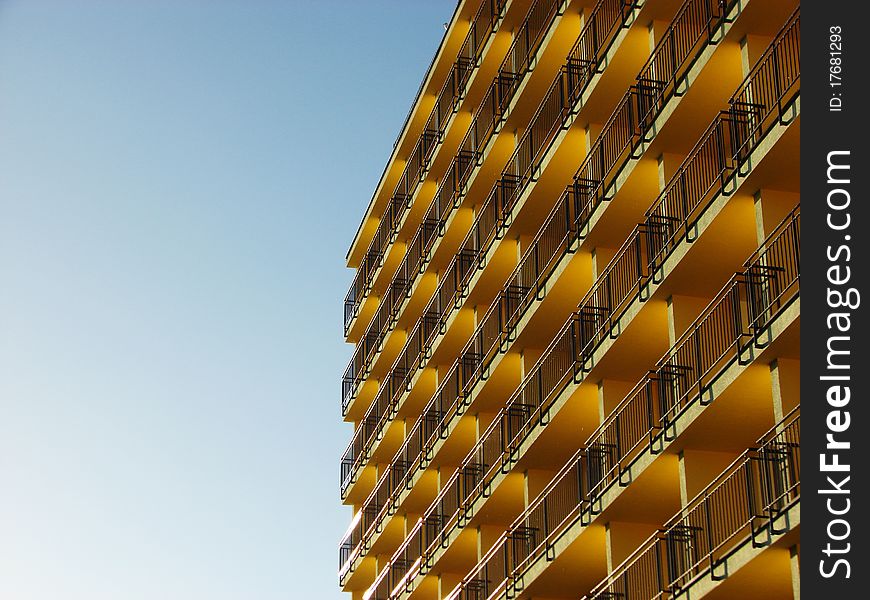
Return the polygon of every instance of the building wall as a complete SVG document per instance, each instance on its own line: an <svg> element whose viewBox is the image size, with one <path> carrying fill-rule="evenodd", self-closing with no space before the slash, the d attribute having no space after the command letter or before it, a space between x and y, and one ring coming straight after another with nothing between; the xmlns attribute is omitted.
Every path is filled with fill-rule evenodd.
<svg viewBox="0 0 870 600"><path fill-rule="evenodd" d="M339 584L355 598L648 598L689 589L694 598L799 598L799 332L799 3L791 1L636 0L494 0L460 4L347 258L358 273L345 304L345 330L356 350L341 384L343 413L356 431L342 459L341 499L357 512L340 549Z"/></svg>

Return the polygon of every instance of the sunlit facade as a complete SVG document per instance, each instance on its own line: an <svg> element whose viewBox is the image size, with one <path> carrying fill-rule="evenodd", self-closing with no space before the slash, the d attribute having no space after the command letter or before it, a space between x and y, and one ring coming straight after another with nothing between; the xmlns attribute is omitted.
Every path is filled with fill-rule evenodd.
<svg viewBox="0 0 870 600"><path fill-rule="evenodd" d="M354 599L646 599L670 597L773 600L799 597L800 469L799 131L800 127L799 3L791 0L462 0L457 7L348 253L348 265L357 271L344 306L345 335L356 348L342 380L342 413L355 431L341 459L341 498L355 513L339 549L339 585Z"/></svg>

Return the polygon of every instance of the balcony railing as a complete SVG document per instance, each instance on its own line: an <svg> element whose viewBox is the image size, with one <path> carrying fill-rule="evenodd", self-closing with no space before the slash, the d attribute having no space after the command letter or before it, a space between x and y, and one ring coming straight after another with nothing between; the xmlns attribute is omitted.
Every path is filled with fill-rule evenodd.
<svg viewBox="0 0 870 600"><path fill-rule="evenodd" d="M447 219L458 206L465 193L465 186L480 163L483 151L505 117L505 113L520 82L529 69L529 62L539 48L545 34L557 16L561 14L560 7L564 0L537 0L531 7L527 16L518 31L497 75L492 82L475 114L457 153L440 184L420 225L408 244L407 250L365 334L358 345L345 373L342 386L343 412L347 408L392 326L394 326L404 301L410 294L414 284L428 262L436 242L443 234Z"/></svg>
<svg viewBox="0 0 870 600"><path fill-rule="evenodd" d="M418 369L423 367L436 334L442 331L448 316L465 294L473 272L484 267L486 253L508 224L508 218L525 185L535 179L539 160L567 118L569 106L578 99L594 69L588 68L582 74L565 66L559 73L532 119L532 123L520 141L501 177L495 184L481 207L468 234L420 319L411 331L402 350L393 365L393 370L403 372L408 384ZM578 38L582 42L590 31L608 31L609 35L602 43L611 43L618 29L627 17L630 6L623 0L602 0L593 12L588 25ZM365 416L378 415L384 424L390 420L401 396L401 388L391 389L383 385ZM344 463L352 460L361 465L367 453L354 454L357 443L352 441L343 459ZM621 19L604 28L598 15L611 16L611 12ZM369 449L380 435L380 428L378 433L362 446ZM614 4L624 7L621 11L610 10ZM598 48L596 56L604 53ZM589 59L584 64L595 64ZM355 437L362 434L358 428Z"/></svg>
<svg viewBox="0 0 870 600"><path fill-rule="evenodd" d="M499 296L482 319L471 340L444 379L397 457L408 477L426 464L420 458L424 444L436 430L446 431L446 416L457 414L467 393L476 382L485 377L489 365L505 344L525 311L538 297L544 283L563 256L571 251L571 246L592 212L588 199L580 194L577 186L570 186L548 218ZM449 270L425 315L423 326L430 325L429 336L437 330L434 325L437 318L442 324L467 289L470 276L480 264L480 238L488 241L482 246L488 249L496 234L507 194L492 194L481 211L470 234ZM615 25L603 25L604 20L625 16L608 3L599 3L570 54L568 62L554 83L542 106L547 108L554 98L566 98L573 104L592 70L588 68L582 73L575 66L581 64L592 65L605 54L601 49L590 46L586 41L605 31L612 37ZM684 17L697 2L687 2L675 18L673 27L691 27L691 31L713 31L709 23L700 26ZM427 345L413 332L410 355L417 355ZM542 127L530 127L530 139L546 140ZM668 52L673 58L672 47L663 41L655 52ZM516 155L539 156L544 143L539 141L538 149ZM590 48L591 58L581 59L577 48ZM388 403L375 401L373 410L382 410ZM684 39L685 35L670 34L665 40ZM552 110L539 109L536 115L552 115ZM526 159L527 171L535 161ZM563 110L557 115L564 121L566 115ZM548 133L553 134L559 128L551 126ZM711 8L710 17L720 18ZM404 364L413 374L414 365ZM388 485L385 477L378 485ZM667 90L664 82L658 89Z"/></svg>
<svg viewBox="0 0 870 600"><path fill-rule="evenodd" d="M629 241L617 255L586 297L579 310L565 326L504 409L457 472L471 465L473 472L479 472L481 464L491 469L506 467L512 462L520 443L537 424L546 422L549 407L572 380L577 380L595 349L608 335L615 321L613 307L626 306L626 299L641 297L643 278L638 281L636 267L646 265L644 277L650 278L667 255L660 251L662 239L674 245L684 230L677 227L672 237L662 237L659 231L654 232L659 244L639 244L639 237ZM717 126L711 127L675 176L661 198L668 198L679 182L684 195L686 219L695 219L712 199L710 181L719 183L718 191L723 192L741 165L741 160L763 138L757 131L771 127L770 113L781 117L800 88L789 84L788 91L774 97L790 94L789 98L761 111L751 127L730 127L730 112L716 118ZM464 404L443 405L438 393L417 424L426 423L433 433L446 433L445 421L464 410ZM447 495L436 498L435 514L443 514L443 506L453 494L454 479L447 483ZM707 160L708 137L723 140L715 161ZM418 435L413 437L413 447L422 446L418 464L425 465L428 444ZM442 536L462 519L455 512L451 523L443 523ZM764 80L755 74L764 71L756 68L747 79L761 85ZM777 276L770 280L787 292L795 292L792 284L782 287ZM406 481L410 481L403 447L397 455L405 465ZM779 48L792 33L775 39L773 49ZM737 134L717 137L723 128ZM751 281L748 290L757 297L757 288ZM796 15L790 20L789 31L796 20ZM471 501L466 497L460 504L468 505ZM615 300L621 289L624 295ZM661 204L659 199L651 213ZM767 61L770 52L760 60ZM748 274L748 280L759 276ZM636 284L626 285L633 278ZM443 425L436 425L440 416ZM772 243L771 248L780 246Z"/></svg>
<svg viewBox="0 0 870 600"><path fill-rule="evenodd" d="M485 45L500 18L507 0L483 0L472 22L469 30L420 136L411 153L392 197L347 294L344 307L344 324L346 333L370 287L375 273L382 263L387 247L393 242L403 215L408 208L415 189L424 176L436 146L440 143L451 114L456 111L472 73L477 67Z"/></svg>
<svg viewBox="0 0 870 600"><path fill-rule="evenodd" d="M394 371L412 375L421 365L437 331L441 331L449 315L466 292L472 273L483 266L482 260L504 226L505 206L514 202L519 195L514 180L530 181L535 162L568 116L562 103L576 102L592 71L588 68L583 76L575 69L565 67L560 72L532 120L533 124L522 141L509 164L509 169L517 169L523 174L519 177L504 176L495 186L479 212L470 232L450 266L418 325L412 331L405 348L394 365ZM451 406L473 374L479 376L479 359L465 352L461 360L456 362L438 388L436 406ZM432 442L436 427L444 417L431 402L418 421L398 454L419 460L423 441ZM614 2L622 5L623 0L607 0L600 2L579 38L577 47L593 32L607 31L609 35L601 42L609 44L626 16L626 12L612 10ZM385 386L375 399L368 413L385 415L389 419L391 401L396 402L403 391L401 387ZM360 431L346 452L342 464L342 480L350 484L346 474L355 471L353 456L364 456L367 446L357 441L367 435L377 439L369 431ZM543 231L537 238L535 248L550 248L558 231ZM617 18L622 19L603 28L601 18ZM407 474L411 461L395 460ZM474 339L485 343L490 326ZM508 289L504 298L509 306L515 290ZM378 483L378 487L388 485L388 479L385 475ZM371 525L364 519L358 525L363 528ZM596 48L597 61L605 53ZM522 273L528 277L528 266ZM577 55L576 46L571 55ZM541 122L551 123L547 128ZM559 105L558 111L550 108ZM594 64L590 58L586 64ZM494 319L488 318L488 326Z"/></svg>
<svg viewBox="0 0 870 600"><path fill-rule="evenodd" d="M765 547L775 534L783 532L776 520L800 500L800 412L796 409L754 447L747 451L662 528L650 538L611 574L588 594L583 596L583 600L650 600L673 597L689 589L695 581L709 573L716 580L724 576L724 563L735 550L748 544L754 547Z"/></svg>
<svg viewBox="0 0 870 600"><path fill-rule="evenodd" d="M451 599L489 598L491 594L512 589L532 563L544 555L552 556L555 543L574 523L588 524L602 509L601 503L605 492L613 487L642 454L660 452L667 429L688 406L697 401L707 403L711 383L730 365L751 355L753 344L761 345L763 330L799 292L799 212L796 208L747 262L742 272L733 278L674 346L612 412L463 581L451 595ZM489 463L506 470L516 459L514 454L524 438L523 425L518 423L513 430L520 432L505 445L490 453ZM460 502L461 510L467 510L477 498L471 497ZM546 403L538 413L532 405L526 414L546 415Z"/></svg>
<svg viewBox="0 0 870 600"><path fill-rule="evenodd" d="M403 485L420 469L425 467L428 461L425 455L437 439L436 433L445 434L450 420L462 412L468 393L475 383L485 377L490 362L510 340L512 334L523 313L536 299L549 275L565 254L571 251L570 247L592 212L588 197L580 194L575 186L571 186L549 216L496 301L482 319L471 340L446 376L392 462L404 474ZM694 8L698 2L687 2L679 12L672 27L691 27L691 31L709 34L716 29L708 23L699 26L684 15L700 12ZM606 4L601 3L571 54L576 60L577 48L586 47L585 40L595 31L601 31L600 20L595 17L605 12ZM637 273L628 276L624 270L631 267L631 261L625 258L619 268L613 268L614 278L607 278L609 296L612 302L613 287L611 283L619 276L620 282L637 281ZM667 40L685 39L686 35L668 34L660 44L656 52L668 52L670 56L675 56ZM392 486L390 497L394 498L400 487L390 483L396 479L385 475L376 486ZM434 310L424 313L434 333L438 313ZM373 520L378 523L393 509L389 506L381 506L379 516ZM589 312L585 315L583 331L589 329ZM712 11L712 4L708 15L718 19L720 13ZM372 523L360 523L360 527L370 527ZM421 340L416 347L422 348L426 345ZM668 90L664 82L658 89ZM657 57L654 52L650 64ZM646 243L642 238L636 244ZM442 305L452 306L442 301Z"/></svg>

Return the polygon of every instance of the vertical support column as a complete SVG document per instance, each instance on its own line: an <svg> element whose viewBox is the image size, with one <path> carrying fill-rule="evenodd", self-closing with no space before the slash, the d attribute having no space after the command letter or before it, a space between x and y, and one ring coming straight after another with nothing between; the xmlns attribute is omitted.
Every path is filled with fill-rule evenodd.
<svg viewBox="0 0 870 600"><path fill-rule="evenodd" d="M604 421L611 413L618 404L624 399L634 386L635 382L626 381L611 379L597 381L599 422Z"/></svg>
<svg viewBox="0 0 870 600"><path fill-rule="evenodd" d="M591 149L593 144L600 134L603 129L603 123L588 123L584 129L584 139L586 148Z"/></svg>
<svg viewBox="0 0 870 600"><path fill-rule="evenodd" d="M667 31L671 23L671 19L653 19L648 26L648 36L649 40L648 47L648 56L651 56L656 47Z"/></svg>
<svg viewBox="0 0 870 600"><path fill-rule="evenodd" d="M606 268L608 264L615 255L617 250L612 248L600 247L595 247L592 251L592 261L593 281L596 281L601 275Z"/></svg>
<svg viewBox="0 0 870 600"><path fill-rule="evenodd" d="M656 524L650 523L612 521L605 524L605 540L607 573L610 573L635 551L645 540L657 530Z"/></svg>
<svg viewBox="0 0 870 600"><path fill-rule="evenodd" d="M770 370L773 405L774 418L777 423L795 407L800 404L800 360L780 357L769 364Z"/></svg>
<svg viewBox="0 0 870 600"><path fill-rule="evenodd" d="M800 194L769 189L760 189L755 192L754 196L755 218L757 244L759 248L767 237L800 202Z"/></svg>
<svg viewBox="0 0 870 600"><path fill-rule="evenodd" d="M669 346L673 347L675 343L683 334L694 321L705 307L709 304L710 299L700 297L680 295L673 295L667 298L667 310L668 326Z"/></svg>
<svg viewBox="0 0 870 600"><path fill-rule="evenodd" d="M788 549L790 553L791 581L794 600L800 600L800 545L797 544Z"/></svg>
<svg viewBox="0 0 870 600"><path fill-rule="evenodd" d="M516 250L516 257L513 265L519 265L523 256L530 246L534 238L534 234L521 234L517 237Z"/></svg>
<svg viewBox="0 0 870 600"><path fill-rule="evenodd" d="M543 490L556 474L556 470L542 469L527 469L524 474L524 508L528 508L533 502L535 502Z"/></svg>
<svg viewBox="0 0 870 600"><path fill-rule="evenodd" d="M685 155L666 152L659 155L657 158L658 178L659 192L662 192L673 177L685 158Z"/></svg>
<svg viewBox="0 0 870 600"><path fill-rule="evenodd" d="M687 477L687 473L685 461L685 451L680 451L678 455L679 461L680 489L680 503L681 507L687 506L689 501Z"/></svg>
<svg viewBox="0 0 870 600"><path fill-rule="evenodd" d="M606 565L608 573L612 573L617 563L614 562L613 554L613 547L612 524L608 522L605 526L606 554Z"/></svg>
<svg viewBox="0 0 870 600"><path fill-rule="evenodd" d="M606 418L609 413L605 403L604 394L604 390L603 379L597 383L598 411L599 418L599 422L603 422Z"/></svg>
<svg viewBox="0 0 870 600"><path fill-rule="evenodd" d="M749 34L740 39L741 65L743 77L749 74L751 70L761 56L769 46L774 37L770 35Z"/></svg>
<svg viewBox="0 0 870 600"><path fill-rule="evenodd" d="M527 470L523 472L523 506L528 508L530 500L535 496L530 492L529 485L529 471Z"/></svg>
<svg viewBox="0 0 870 600"><path fill-rule="evenodd" d="M679 457L680 495L681 506L684 507L720 474L739 454L738 452L714 451L691 449L687 448L680 452Z"/></svg>

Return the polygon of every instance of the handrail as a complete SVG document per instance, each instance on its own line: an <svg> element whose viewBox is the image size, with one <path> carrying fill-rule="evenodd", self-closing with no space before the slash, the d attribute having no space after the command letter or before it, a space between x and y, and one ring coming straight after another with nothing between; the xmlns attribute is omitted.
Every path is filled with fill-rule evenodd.
<svg viewBox="0 0 870 600"><path fill-rule="evenodd" d="M611 312L597 300L601 285L596 285L585 297L580 310L572 316L509 401L507 408L502 410L484 434L481 439L433 503L430 510L449 501L451 506L454 492L460 495L459 505L468 505L470 494L462 492L457 481L464 468L472 465L474 473L481 473L470 487L465 483L462 488L472 489L475 494L485 493L489 472L503 468L515 460L514 454L522 441L536 424L545 422L548 408L566 385L584 370L586 361L600 342L606 337L607 328L599 316ZM735 173L740 166L744 150L755 146L763 138L755 133L760 129L768 130L766 118L756 120L753 127L736 128L744 135L729 137L732 142L720 156L722 167L716 170L723 192L730 177L722 177L723 172ZM757 284L769 285L771 279L760 279L749 271L744 282L749 294L756 299L749 303L757 309L759 299L765 298ZM441 515L441 539L449 526L458 525L462 517L456 510L446 523L443 510L436 509ZM780 102L773 106L765 107L770 113L782 114L790 102ZM662 257L661 253L650 256L652 268ZM772 45L777 48L787 36L779 36ZM729 119L720 115L713 123L728 123ZM794 292L793 281L781 288ZM684 165L691 164L691 160L702 154L691 154ZM753 331L757 330L757 313L753 318ZM609 265L619 264L620 254ZM754 74L750 74L749 81L759 81ZM783 302L788 301L780 294L776 301ZM706 148L703 140L695 149ZM754 143L747 145L744 139L750 139ZM707 132L717 132L718 128L713 127ZM686 172L682 168L675 177ZM798 90L789 86L796 95ZM623 248L633 248L630 244Z"/></svg>
<svg viewBox="0 0 870 600"><path fill-rule="evenodd" d="M490 243L495 239L494 235L498 228L504 225L497 216L502 213L501 208L507 200L505 198L517 197L514 186L499 179L487 199L461 249L454 259L453 265L459 264L469 256L469 245L478 245L481 238L488 239ZM394 371L396 365L401 365L401 370L407 378L420 365L419 361L424 352L425 342L436 329L435 326L439 319L446 321L446 315L440 315L435 308L445 304L436 293L421 320L409 336L409 342L394 364ZM531 120L536 121L541 114L548 114L545 108L557 98L562 102L572 98L575 102L590 79L582 77L578 70L569 65L562 69L552 85L549 92ZM477 364L464 359L454 364L449 374L439 386L436 396L443 398L445 390L450 389L458 390L461 386L458 382L460 372L467 373L469 369L475 369ZM601 0L592 14L587 25L580 34L579 39L583 39L595 28L602 28L600 16L613 13L604 9L614 4L625 6L625 0ZM432 423L433 416L440 421L430 410L428 414L424 411L402 449L407 449L409 442L419 438L422 429L432 429L426 426ZM621 20L608 26L605 30L611 34L600 42L610 45L618 25L624 21L626 14L624 10L616 11ZM376 397L368 414L377 414L377 411L388 411L387 404L382 402ZM533 168L533 160L518 161L514 159L521 154L522 150L518 150L509 164L524 164L526 174ZM557 131L568 115L561 108L559 114L560 124L549 131ZM541 128L530 127L528 136L540 136ZM467 285L467 281L473 269L463 273L463 285ZM417 359L410 363L404 357L409 354L416 355ZM360 446L349 446L345 454L346 457ZM352 472L355 467L351 466L347 470L343 470L343 481L350 481L344 477L345 473ZM424 330L424 335L419 336L419 328L427 325L432 328ZM541 155L541 150L535 152L526 152L526 156ZM422 436L431 441L433 430ZM476 257L486 252L474 249L473 253ZM343 464L353 464L354 460L345 458ZM384 484L387 476L385 474L377 486ZM393 396L391 390L384 393L384 397ZM407 474L407 463L401 467ZM543 141L538 142L543 148ZM487 222L487 215L492 215ZM586 73L592 73L589 68ZM521 148L528 147L520 144ZM545 137L538 137L539 141ZM343 546L348 545L343 541ZM511 192L505 192L508 188Z"/></svg>
<svg viewBox="0 0 870 600"><path fill-rule="evenodd" d="M405 167L389 203L369 244L361 264L346 296L344 322L346 333L370 287L372 277L381 263L387 247L392 243L401 218L410 206L409 201L427 168L435 147L441 142L450 114L456 111L472 72L476 69L486 42L494 32L495 27L508 0L483 0L472 22L454 63L438 95L434 106L419 138L407 160ZM397 198L408 201L396 203Z"/></svg>
<svg viewBox="0 0 870 600"><path fill-rule="evenodd" d="M623 598L653 599L670 597L686 590L701 577L708 573L714 574L734 551L749 542L755 547L767 545L775 533L781 533L776 527L776 519L800 500L800 413L798 407L777 424L756 446L744 452L701 492L586 595L583 600L605 600L618 597Z"/></svg>
<svg viewBox="0 0 870 600"><path fill-rule="evenodd" d="M427 211L409 242L407 251L395 272L385 294L354 353L345 372L342 386L343 412L346 410L366 372L371 366L390 328L394 325L403 302L409 296L415 281L424 270L436 242L444 233L444 227L450 214L458 207L465 190L465 186L480 163L483 150L498 130L520 81L528 70L529 52L537 52L544 33L554 19L561 14L560 7L565 0L536 0L516 34L499 71L489 87L454 158L441 181ZM516 71L518 63L524 66L522 71ZM411 195L401 196L410 202Z"/></svg>
<svg viewBox="0 0 870 600"><path fill-rule="evenodd" d="M592 209L581 205L576 186L570 186L553 210L497 299L484 316L471 339L445 377L393 461L393 465L399 467L404 476L396 479L406 481L416 470L415 465L423 466L422 456L426 443L434 433L444 431L446 427L437 425L461 413L465 395L484 373L487 363L497 354L524 312L538 296L540 288L565 252L570 252L570 246L582 226L581 218L588 220ZM688 27L692 35L710 34L715 28L707 22L695 26L682 17L699 3L694 0L686 2L675 18L672 27ZM451 265L460 264L458 259L463 258L467 267L466 276L473 271L475 252L469 252L468 239ZM689 57L700 51L695 43L679 54L682 61L673 67L680 68ZM596 12L580 37L581 41L597 30ZM451 302L442 302L450 312L456 305L455 293L461 286L455 284L450 287ZM389 485L395 478L384 475L376 487ZM639 110L654 103L637 103L634 114L646 115ZM709 18L722 18L710 2ZM439 317L437 312L428 310L424 313L431 321ZM579 41L569 56L577 62L576 47L584 46ZM688 36L682 32L680 36L671 35L665 39L684 39ZM561 72L562 77L570 69L566 65ZM669 48L663 41L659 43L659 48ZM384 505L381 510L382 517L389 507ZM630 91L625 100L633 98ZM608 137L603 134L598 143ZM610 130L614 127L605 127L605 132ZM641 123L639 116L634 122Z"/></svg>
<svg viewBox="0 0 870 600"><path fill-rule="evenodd" d="M600 502L606 491L618 484L620 477L645 451L655 451L662 444L665 431L686 408L698 401L702 403L712 381L754 343L760 343L762 331L756 317L766 314L765 327L798 295L799 273L790 267L797 264L799 224L799 206L772 233L739 274L733 277L652 371L642 378L506 531L457 588L450 598L458 598L460 591L477 588L483 580L493 582L495 591L505 589L521 578L525 569L542 554L551 552L554 544L578 519L585 525L602 509ZM686 348L714 348L715 352L705 351L707 359L696 368L678 368L670 358ZM781 277L761 281L751 274L760 267L772 270ZM493 562L505 566L503 579L494 579L491 573ZM789 290L787 296L773 291ZM752 298L763 299L753 306ZM772 262L777 259L784 259L782 264ZM735 289L740 296L735 303ZM724 321L729 327L718 327Z"/></svg>

